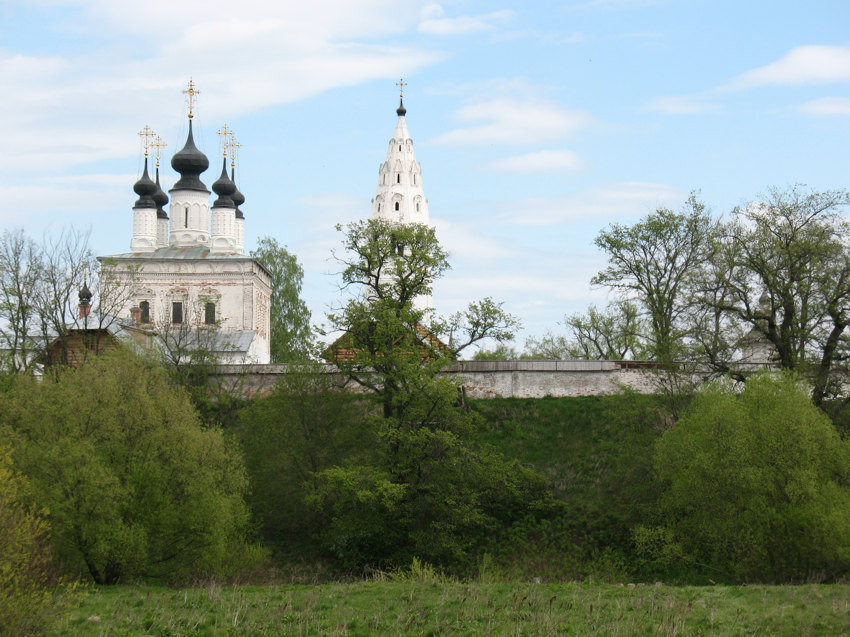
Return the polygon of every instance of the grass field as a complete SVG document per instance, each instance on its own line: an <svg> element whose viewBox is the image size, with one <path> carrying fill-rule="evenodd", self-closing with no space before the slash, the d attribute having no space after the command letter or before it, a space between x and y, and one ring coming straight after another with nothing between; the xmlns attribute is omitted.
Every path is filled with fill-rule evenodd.
<svg viewBox="0 0 850 637"><path fill-rule="evenodd" d="M210 586L182 589L142 586L91 587L84 595L79 605L57 622L48 634L107 636L132 635L176 636L184 635L562 635L850 635L850 585L672 587L660 585L539 584L412 582L389 581L309 586Z"/></svg>

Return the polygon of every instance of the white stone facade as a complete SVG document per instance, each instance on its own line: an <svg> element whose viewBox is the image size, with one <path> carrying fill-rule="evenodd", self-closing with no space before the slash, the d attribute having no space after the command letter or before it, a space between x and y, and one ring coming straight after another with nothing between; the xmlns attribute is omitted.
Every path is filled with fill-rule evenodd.
<svg viewBox="0 0 850 637"><path fill-rule="evenodd" d="M393 136L389 143L386 160L380 165L377 191L372 201L371 218L381 218L398 223L414 223L429 224L428 202L424 195L422 184L421 167L414 154L413 142L407 127L404 114L399 114Z"/></svg>
<svg viewBox="0 0 850 637"><path fill-rule="evenodd" d="M165 248L152 253L115 255L108 258L130 287L131 293L118 317L132 319L131 307L143 309L140 326L162 333L215 325L225 346L219 352L223 363L268 363L270 359L270 309L271 280L267 271L253 258L235 255L219 256L211 254L207 248Z"/></svg>
<svg viewBox="0 0 850 637"><path fill-rule="evenodd" d="M205 192L193 190L171 190L170 219L170 246L208 246L210 239L210 214L209 191Z"/></svg>
<svg viewBox="0 0 850 637"><path fill-rule="evenodd" d="M391 139L389 143L386 159L379 167L378 184L375 196L372 200L370 219L384 219L392 223L402 224L413 223L430 225L428 202L424 195L420 163L415 158L413 142L407 127L405 118L406 110L401 103L397 111L398 119ZM413 302L418 309L429 311L433 308L432 296L418 296Z"/></svg>
<svg viewBox="0 0 850 637"><path fill-rule="evenodd" d="M131 242L131 250L135 252L149 252L154 251L157 247L157 212L155 207L149 208L135 208L133 212L133 236Z"/></svg>
<svg viewBox="0 0 850 637"><path fill-rule="evenodd" d="M119 318L138 321L141 328L148 328L164 339L171 335L191 332L213 336L200 346L213 349L223 363L268 363L270 359L270 311L271 279L267 270L256 260L244 254L244 218L230 195L238 190L223 168L222 176L212 187L220 197L211 208L210 192L198 177L208 166L207 158L194 146L191 128L185 148L176 154L171 164L183 177L170 192L169 218L159 214L156 205L150 206L153 184L147 177L147 169L135 188L141 196L133 213L133 232L128 252L100 259L125 282L129 293L127 300L117 313Z"/></svg>

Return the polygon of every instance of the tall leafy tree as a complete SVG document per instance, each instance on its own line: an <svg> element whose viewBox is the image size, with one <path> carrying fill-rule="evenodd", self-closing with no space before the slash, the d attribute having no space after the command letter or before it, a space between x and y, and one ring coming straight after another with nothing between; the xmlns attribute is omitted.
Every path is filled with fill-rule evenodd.
<svg viewBox="0 0 850 637"><path fill-rule="evenodd" d="M261 262L271 275L272 289L270 308L270 322L271 326L270 343L271 362L278 363L296 362L308 358L312 342L309 309L300 297L303 280L303 270L295 256L271 237L262 237L250 255Z"/></svg>
<svg viewBox="0 0 850 637"><path fill-rule="evenodd" d="M431 295L433 281L449 268L447 256L431 228L422 224L396 225L380 219L350 224L345 231L341 256L343 287L354 291L342 311L328 316L332 327L345 333L327 352L348 380L370 391L381 407L382 416L371 419L376 452L372 462L333 467L319 473L310 500L322 521L324 546L350 565L408 563L412 556L460 568L492 533L522 516L546 507L545 481L534 472L472 443L470 434L475 424L473 415L461 408L457 386L438 374L464 348L486 337L504 340L511 336L517 321L490 299L470 304L468 309L446 319L435 319L421 301Z"/></svg>
<svg viewBox="0 0 850 637"><path fill-rule="evenodd" d="M843 191L811 192L800 185L784 190L772 189L763 200L736 209L732 221L725 226L720 250L714 260L717 264L714 289L720 293L707 304L724 312L762 336L774 349L776 362L783 368L808 372L813 367L814 399L819 404L829 395L837 380L831 376L835 364L848 358L847 327L850 322L850 225L841 214L850 204L850 193Z"/></svg>
<svg viewBox="0 0 850 637"><path fill-rule="evenodd" d="M660 208L632 226L612 225L597 236L595 243L608 256L608 266L591 279L594 285L608 286L622 292L623 296L640 307L648 325L647 335L647 351L656 361L669 362L681 356L683 339L688 336L691 326L682 320L690 301L692 277L709 256L716 225L701 203L693 193L679 212Z"/></svg>
<svg viewBox="0 0 850 637"><path fill-rule="evenodd" d="M346 229L343 241L344 252L334 254L342 266L342 288L353 292L344 308L328 316L331 330L345 335L327 351L344 375L379 397L386 417L399 416L408 398L427 387L440 371L470 345L489 338L500 342L510 340L519 324L517 319L503 310L502 305L489 298L470 303L466 309L446 318L434 317L430 308L422 306L421 300L430 297L434 281L449 269L448 255L440 245L432 227L420 224L392 224L385 220L370 220L351 224Z"/></svg>

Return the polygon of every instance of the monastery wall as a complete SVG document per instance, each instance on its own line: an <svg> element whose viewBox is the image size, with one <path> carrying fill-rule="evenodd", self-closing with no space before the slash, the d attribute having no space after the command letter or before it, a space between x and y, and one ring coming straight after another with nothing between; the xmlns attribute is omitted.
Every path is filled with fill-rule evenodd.
<svg viewBox="0 0 850 637"><path fill-rule="evenodd" d="M600 361L470 361L457 363L443 373L462 380L466 395L471 398L514 397L518 398L567 397L615 394L627 389L641 393L653 393L656 387L652 364L634 362ZM217 368L215 380L230 391L247 396L262 395L270 391L281 376L289 370L288 365L222 365ZM324 373L337 374L336 367L325 364ZM348 387L354 392L358 388Z"/></svg>

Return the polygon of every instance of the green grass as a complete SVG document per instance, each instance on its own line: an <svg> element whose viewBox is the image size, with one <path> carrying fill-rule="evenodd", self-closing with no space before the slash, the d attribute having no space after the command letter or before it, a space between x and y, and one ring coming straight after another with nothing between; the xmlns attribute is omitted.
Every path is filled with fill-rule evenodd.
<svg viewBox="0 0 850 637"><path fill-rule="evenodd" d="M128 635L176 636L181 635L663 635L835 635L850 633L850 585L753 586L741 587L675 587L656 585L531 584L472 584L436 582L389 581L311 586L217 586L181 589L144 586L91 587L78 608L71 611L50 630L51 635L113 636Z"/></svg>

